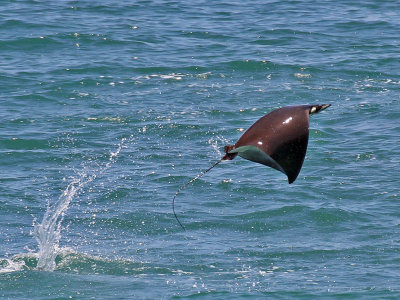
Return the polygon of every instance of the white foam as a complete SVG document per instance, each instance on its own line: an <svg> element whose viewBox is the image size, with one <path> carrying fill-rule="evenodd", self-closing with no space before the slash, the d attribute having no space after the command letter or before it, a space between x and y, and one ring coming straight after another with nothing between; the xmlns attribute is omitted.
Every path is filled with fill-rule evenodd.
<svg viewBox="0 0 400 300"><path fill-rule="evenodd" d="M23 270L24 266L25 266L25 262L22 260L15 261L11 259L3 259L2 264L4 264L4 266L1 266L0 269L0 274L5 273L14 272Z"/></svg>

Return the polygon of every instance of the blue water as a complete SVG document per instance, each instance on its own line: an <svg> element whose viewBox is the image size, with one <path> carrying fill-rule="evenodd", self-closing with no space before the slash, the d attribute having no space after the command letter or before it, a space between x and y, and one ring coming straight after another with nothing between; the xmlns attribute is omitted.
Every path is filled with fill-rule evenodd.
<svg viewBox="0 0 400 300"><path fill-rule="evenodd" d="M262 298L285 299L400 299L400 50L400 10L398 1L199 1L55 1L9 0L0 3L0 295L4 299L258 299ZM180 228L172 213L171 200L178 188L222 157L223 145L234 143L247 128L262 116L281 106L316 103L332 104L331 108L311 117L308 151L300 176L290 186L282 173L240 158L223 162L183 191L176 199L176 212L187 230Z"/></svg>

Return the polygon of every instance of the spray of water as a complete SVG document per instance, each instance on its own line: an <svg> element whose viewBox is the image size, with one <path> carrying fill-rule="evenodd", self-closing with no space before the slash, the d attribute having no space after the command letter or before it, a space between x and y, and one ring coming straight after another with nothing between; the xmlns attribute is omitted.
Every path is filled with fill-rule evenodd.
<svg viewBox="0 0 400 300"><path fill-rule="evenodd" d="M127 139L123 138L116 151L110 153L110 157L106 164L90 174L90 175L85 172L74 178L71 181L53 205L47 207L45 214L41 223L34 226L34 236L38 243L39 250L37 267L39 270L52 271L56 268L56 257L59 251L59 242L61 238L62 222L65 214L71 202L74 198L82 189L85 186L94 180L100 175L110 168L115 161L124 146Z"/></svg>
<svg viewBox="0 0 400 300"><path fill-rule="evenodd" d="M225 138L221 136L217 135L212 137L208 140L208 144L210 144L216 154L216 157L220 157L225 155L226 154L220 151L221 147L220 144L224 145L229 144L229 141Z"/></svg>

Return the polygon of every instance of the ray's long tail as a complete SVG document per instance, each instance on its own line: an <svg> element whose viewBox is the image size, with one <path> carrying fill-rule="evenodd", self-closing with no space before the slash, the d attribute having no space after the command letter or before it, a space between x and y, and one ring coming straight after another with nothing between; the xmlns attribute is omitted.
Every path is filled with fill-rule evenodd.
<svg viewBox="0 0 400 300"><path fill-rule="evenodd" d="M174 215L177 221L182 228L183 230L187 230L185 228L179 220L175 212L175 200L178 194L190 184L197 180L198 179L217 165L225 159L223 158L222 158L216 162L210 167L204 171L203 171L200 173L195 177L179 188L175 194L172 201L172 207Z"/></svg>

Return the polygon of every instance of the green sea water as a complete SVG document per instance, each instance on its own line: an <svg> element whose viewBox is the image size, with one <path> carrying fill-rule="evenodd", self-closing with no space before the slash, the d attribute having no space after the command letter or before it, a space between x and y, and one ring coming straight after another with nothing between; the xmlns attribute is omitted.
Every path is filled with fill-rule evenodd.
<svg viewBox="0 0 400 300"><path fill-rule="evenodd" d="M0 299L399 299L400 294L400 3L396 1L125 1L57 1L5 0L0 5ZM283 173L240 158L222 163L181 192L176 199L176 211L187 231L182 230L172 214L171 200L177 189L222 157L224 144L234 144L244 131L263 115L283 106L318 103L333 104L329 109L311 117L309 145L303 167L296 181L289 185Z"/></svg>

